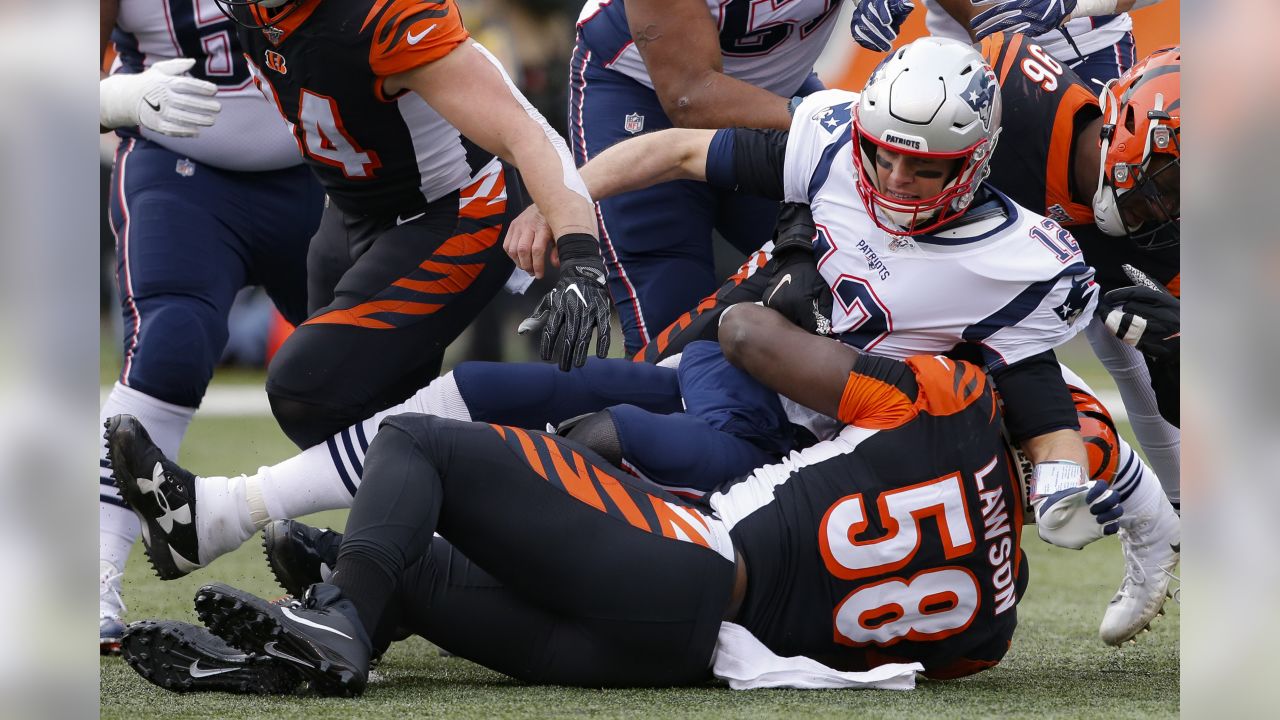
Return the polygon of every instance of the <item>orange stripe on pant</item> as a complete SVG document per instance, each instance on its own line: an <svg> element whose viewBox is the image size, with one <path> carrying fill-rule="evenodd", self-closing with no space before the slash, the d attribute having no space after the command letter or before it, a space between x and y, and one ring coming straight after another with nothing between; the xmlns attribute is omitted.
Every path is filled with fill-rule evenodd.
<svg viewBox="0 0 1280 720"><path fill-rule="evenodd" d="M376 300L363 303L348 309L334 310L306 321L303 325L334 324L341 324L374 329L394 329L395 325L375 319L368 316L379 313L390 313L410 315L425 315L434 313L445 306L439 303L426 303L398 300Z"/></svg>
<svg viewBox="0 0 1280 720"><path fill-rule="evenodd" d="M559 445L548 436L542 434L541 438L549 452L553 467L567 492L577 499L602 511L606 510L604 504L587 471L584 460L578 453L571 451L571 457L576 467L571 467L566 461L560 451Z"/></svg>

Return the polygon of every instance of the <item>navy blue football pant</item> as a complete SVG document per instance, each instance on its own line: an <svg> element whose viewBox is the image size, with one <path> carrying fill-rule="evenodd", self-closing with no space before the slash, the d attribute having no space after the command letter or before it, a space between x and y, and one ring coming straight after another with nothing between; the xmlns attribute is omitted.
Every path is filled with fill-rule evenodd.
<svg viewBox="0 0 1280 720"><path fill-rule="evenodd" d="M656 334L703 298L715 291L722 279L715 272L712 239L714 229L743 254L756 250L772 237L779 203L691 181L676 181L600 200L597 212L612 297L618 311L627 354L634 354ZM579 166L609 147L636 134L673 127L654 91L629 78L600 66L598 58L589 57L580 40L572 60L570 88L570 138L576 162ZM821 88L815 76L796 94L803 94Z"/></svg>
<svg viewBox="0 0 1280 720"><path fill-rule="evenodd" d="M616 428L625 462L641 475L665 486L705 492L773 461L793 448L791 429L776 395L724 360L717 345L705 342L690 344L678 370L618 359L589 359L584 366L566 373L546 364L462 363L452 373L473 420L540 429L588 413L607 410Z"/></svg>
<svg viewBox="0 0 1280 720"><path fill-rule="evenodd" d="M324 200L323 191L305 165L269 172L233 172L214 168L176 154L144 138L124 138L117 149L110 198L110 219L117 241L117 278L124 322L124 354L120 382L160 400L185 407L198 407L228 338L227 317L236 294L243 286L262 285L285 318L296 324L306 318L306 258L309 241L317 227Z"/></svg>
<svg viewBox="0 0 1280 720"><path fill-rule="evenodd" d="M1066 64L1089 85L1094 92L1099 92L1107 81L1117 78L1136 63L1136 47L1133 34L1129 31L1114 46L1110 46L1073 60L1067 59Z"/></svg>
<svg viewBox="0 0 1280 720"><path fill-rule="evenodd" d="M537 431L405 413L385 419L369 448L362 486L351 510L332 582L354 603L370 636L391 625L404 626L458 655L524 681L596 687L680 685L706 681L718 630L729 604L735 573L732 548L714 549L704 512L658 487L614 469L582 445Z"/></svg>

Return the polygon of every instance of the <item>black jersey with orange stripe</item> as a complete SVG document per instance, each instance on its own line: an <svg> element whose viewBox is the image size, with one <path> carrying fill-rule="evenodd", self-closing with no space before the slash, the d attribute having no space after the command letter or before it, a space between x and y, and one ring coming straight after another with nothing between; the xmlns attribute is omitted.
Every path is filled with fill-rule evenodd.
<svg viewBox="0 0 1280 720"><path fill-rule="evenodd" d="M851 374L840 410L853 423L835 438L790 455L781 464L764 467L707 498L724 522L747 564L748 592L738 620L779 656L804 655L841 669L856 670L896 661L921 661L931 677L957 677L995 665L1007 650L1017 624L1016 606L1026 585L1027 567L1019 548L1022 519L1021 489L1000 434L1001 417L989 381L976 366L942 357L915 357L904 362L862 355Z"/></svg>
<svg viewBox="0 0 1280 720"><path fill-rule="evenodd" d="M995 33L983 39L980 49L990 66L996 71L1002 98L1002 130L992 162L988 181L1021 205L1041 213L1065 226L1093 224L1092 199L1075 196L1072 191L1073 147L1078 131L1087 123L1101 116L1097 98L1098 89L1093 89L1070 69L1053 58L1029 37L1018 34Z"/></svg>
<svg viewBox="0 0 1280 720"><path fill-rule="evenodd" d="M331 200L345 212L355 215L386 215L411 211L459 189L469 174L461 135L420 97L407 91L388 98L381 89L384 78L442 58L469 38L454 0L301 0L296 9L281 12L278 24L260 29L239 28L240 39L257 85L288 121L304 157L324 185ZM253 13L255 23L267 20L266 12L256 6L236 9L236 13Z"/></svg>
<svg viewBox="0 0 1280 720"><path fill-rule="evenodd" d="M1078 143L1090 141L1079 137L1086 125L1102 116L1097 97L1099 91L1051 56L1026 35L995 33L983 39L980 50L999 78L1003 105L1001 132L987 181L1019 203L1068 227L1090 264L1097 270L1097 282L1107 289L1131 284L1120 268L1130 263L1177 292L1180 264L1178 247L1149 250L1138 247L1130 238L1105 235L1094 223L1091 197L1080 197L1074 190L1074 159ZM1096 140L1085 151L1097 152Z"/></svg>

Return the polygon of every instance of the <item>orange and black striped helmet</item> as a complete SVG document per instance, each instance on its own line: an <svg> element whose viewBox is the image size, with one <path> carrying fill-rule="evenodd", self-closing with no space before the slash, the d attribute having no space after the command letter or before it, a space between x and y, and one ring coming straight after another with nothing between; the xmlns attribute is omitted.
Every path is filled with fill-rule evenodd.
<svg viewBox="0 0 1280 720"><path fill-rule="evenodd" d="M1146 249L1179 243L1180 215L1180 46L1155 51L1118 78L1107 83L1099 97L1104 120L1100 141L1101 161L1098 186L1093 200L1095 220L1100 229L1112 236L1127 236Z"/></svg>

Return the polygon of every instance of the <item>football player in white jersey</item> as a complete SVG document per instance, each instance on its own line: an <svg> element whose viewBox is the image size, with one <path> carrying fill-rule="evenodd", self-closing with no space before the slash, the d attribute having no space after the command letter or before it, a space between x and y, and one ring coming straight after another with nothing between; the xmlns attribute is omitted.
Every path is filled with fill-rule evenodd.
<svg viewBox="0 0 1280 720"><path fill-rule="evenodd" d="M263 285L285 318L297 324L306 318L306 252L323 208L324 192L304 166L297 145L279 115L254 86L231 23L212 2L183 0L103 0L101 4L101 50L114 41L118 59L100 87L100 124L104 133L114 129L120 140L113 165L110 218L117 242L117 279L125 332L121 373L102 408L102 419L124 412L139 417L164 452L175 455L228 339L227 318L234 297L243 285ZM104 445L100 457L100 646L103 653L118 652L122 626L121 576L130 550L139 535L139 523L113 485Z"/></svg>
<svg viewBox="0 0 1280 720"><path fill-rule="evenodd" d="M927 11L926 26L931 35L976 42L995 32L1026 33L1056 59L1068 64L1079 76L1099 86L1129 69L1136 60L1132 19L1126 11L1154 4L1161 0L1008 0L922 0ZM861 0L851 21L851 31L855 40L864 47L881 52L888 50L902 23L915 6L907 0Z"/></svg>
<svg viewBox="0 0 1280 720"><path fill-rule="evenodd" d="M817 92L798 106L790 132L733 129L716 131L671 130L620 143L583 167L583 176L596 199L671 179L693 179L811 206L817 231L813 245L785 243L773 249L775 261L784 264L762 296L766 305L780 306L793 287L807 291L804 268L815 265L835 297L829 333L864 350L900 358L916 352L946 353L959 344L976 345L1004 400L1010 430L1036 464L1035 497L1082 486L1081 445L1053 349L1084 328L1097 300L1092 271L1069 232L982 184L1000 127L1000 96L993 72L969 45L941 38L922 38L890 55L876 70L862 95L840 91ZM1177 521L1153 473L1142 473L1128 499L1139 511L1121 522L1126 528L1158 522L1164 531L1130 534L1144 542L1177 542ZM1041 536L1055 543L1055 524L1072 515L1073 507L1038 499ZM1153 598L1143 598L1134 633L1157 614L1164 598L1163 585ZM532 212L518 232L544 248L549 236ZM1075 490L1076 511L1086 504L1083 491Z"/></svg>

